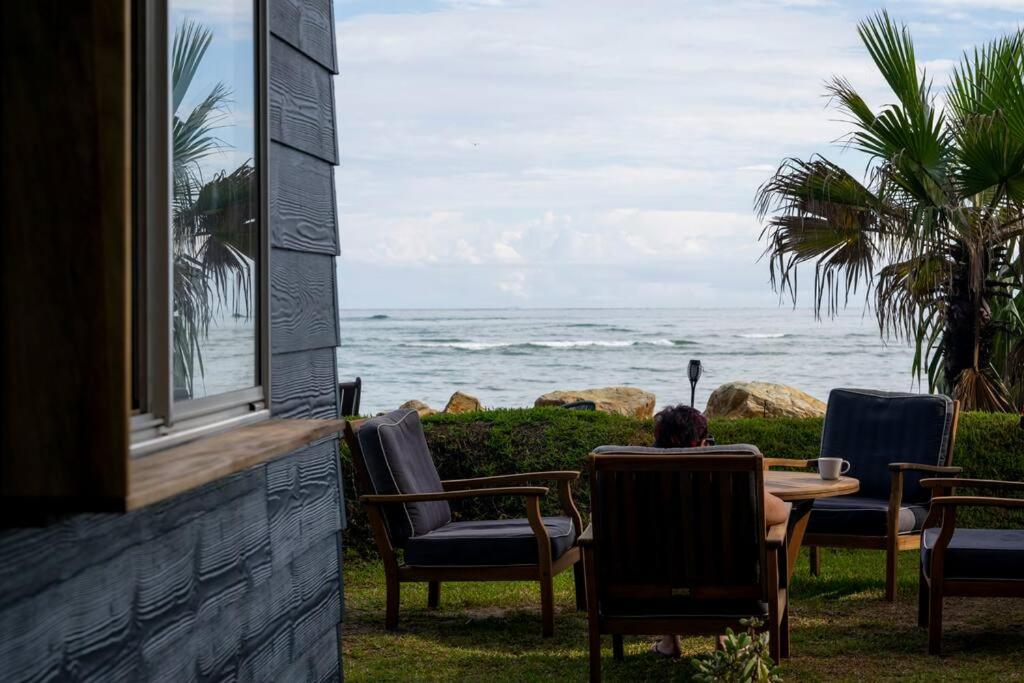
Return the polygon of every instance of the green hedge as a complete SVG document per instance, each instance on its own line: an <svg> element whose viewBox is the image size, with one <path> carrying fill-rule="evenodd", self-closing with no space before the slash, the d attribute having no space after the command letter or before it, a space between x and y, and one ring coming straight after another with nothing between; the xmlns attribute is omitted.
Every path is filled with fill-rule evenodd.
<svg viewBox="0 0 1024 683"><path fill-rule="evenodd" d="M485 411L455 415L436 415L423 420L426 435L442 480L530 471L568 469L585 470L586 455L599 445L650 445L653 439L652 422L603 413L548 408ZM1024 481L1024 432L1018 428L1017 416L969 413L961 417L953 463L965 468L965 477ZM711 419L709 428L719 443L749 443L757 445L764 454L774 457L811 458L818 456L822 419L755 418L736 420ZM346 547L358 554L372 553L373 544L364 513L359 509L349 453L342 447L342 462L347 508ZM457 515L523 516L522 503L518 499L486 498L456 508ZM973 508L962 515L964 524L1000 526L1016 522L1002 513ZM589 507L589 494L584 475L575 491L576 502L585 516ZM553 497L546 504L554 511Z"/></svg>

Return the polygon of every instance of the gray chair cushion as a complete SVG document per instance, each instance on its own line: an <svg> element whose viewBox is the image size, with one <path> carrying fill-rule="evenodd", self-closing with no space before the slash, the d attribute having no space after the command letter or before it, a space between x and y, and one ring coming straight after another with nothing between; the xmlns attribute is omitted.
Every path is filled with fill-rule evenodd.
<svg viewBox="0 0 1024 683"><path fill-rule="evenodd" d="M536 564L539 560L536 537L527 519L504 519L500 520L466 521L453 522L424 535L410 538L406 545L404 558L407 565L424 566L498 566ZM551 542L552 560L559 558L573 545L576 535L570 517L543 517Z"/></svg>
<svg viewBox="0 0 1024 683"><path fill-rule="evenodd" d="M807 533L864 535L883 536L887 533L888 500L855 496L840 496L838 497L818 499L814 503L808 522ZM928 508L923 505L908 505L901 508L899 518L899 532L906 533L919 529L927 516Z"/></svg>
<svg viewBox="0 0 1024 683"><path fill-rule="evenodd" d="M824 425L820 453L821 457L841 457L851 462L849 475L860 480L859 496L870 498L888 499L891 486L891 475L887 467L891 462L910 462L919 464L944 465L950 436L953 408L952 400L947 396L893 393L854 389L835 389L830 393ZM909 503L926 503L929 498L928 491L918 484L921 474L906 473L903 499Z"/></svg>
<svg viewBox="0 0 1024 683"><path fill-rule="evenodd" d="M641 455L660 454L714 454L718 455L729 454L760 455L760 451L756 446L748 444L721 444L712 446L684 448L661 448L638 446L624 446L606 445L595 448L593 452L600 454L637 454Z"/></svg>
<svg viewBox="0 0 1024 683"><path fill-rule="evenodd" d="M415 410L398 410L366 421L356 432L375 494L441 492L443 488L430 454L418 415ZM392 542L400 548L409 538L426 534L450 522L451 510L447 500L383 506Z"/></svg>
<svg viewBox="0 0 1024 683"><path fill-rule="evenodd" d="M992 580L1024 580L1024 530L970 529L956 529L946 550L943 573L944 577L949 579ZM930 574L932 552L939 533L938 528L929 528L922 533L921 555L922 567L926 574Z"/></svg>

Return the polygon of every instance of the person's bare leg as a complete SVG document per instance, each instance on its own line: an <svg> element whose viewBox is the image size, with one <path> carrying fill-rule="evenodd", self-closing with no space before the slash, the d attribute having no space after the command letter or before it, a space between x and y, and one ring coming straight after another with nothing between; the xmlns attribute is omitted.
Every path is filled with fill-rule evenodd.
<svg viewBox="0 0 1024 683"><path fill-rule="evenodd" d="M651 651L665 657L677 657L681 656L681 646L677 635L664 635L659 640L652 644Z"/></svg>
<svg viewBox="0 0 1024 683"><path fill-rule="evenodd" d="M783 524L788 522L790 507L787 503L765 490L764 498L766 525L769 527L779 524Z"/></svg>

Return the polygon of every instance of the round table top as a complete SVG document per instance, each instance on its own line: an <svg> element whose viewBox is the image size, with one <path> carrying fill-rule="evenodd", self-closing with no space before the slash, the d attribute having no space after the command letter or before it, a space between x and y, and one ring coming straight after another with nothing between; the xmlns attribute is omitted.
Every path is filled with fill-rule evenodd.
<svg viewBox="0 0 1024 683"><path fill-rule="evenodd" d="M854 493L859 490L859 480L852 477L842 476L836 480L824 480L815 472L779 471L765 471L764 480L766 490L785 501L807 500L844 495Z"/></svg>

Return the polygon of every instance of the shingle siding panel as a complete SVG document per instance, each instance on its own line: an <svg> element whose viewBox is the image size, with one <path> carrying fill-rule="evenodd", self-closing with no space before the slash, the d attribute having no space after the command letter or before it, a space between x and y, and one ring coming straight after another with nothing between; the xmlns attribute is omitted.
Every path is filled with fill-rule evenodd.
<svg viewBox="0 0 1024 683"><path fill-rule="evenodd" d="M288 44L272 36L270 40L271 59L269 93L269 130L271 139L320 158L331 163L337 163L337 152L332 78L330 72Z"/></svg>
<svg viewBox="0 0 1024 683"><path fill-rule="evenodd" d="M271 32L332 72L337 74L336 63L336 51L333 36L333 16L331 0L270 0L270 28Z"/></svg>

